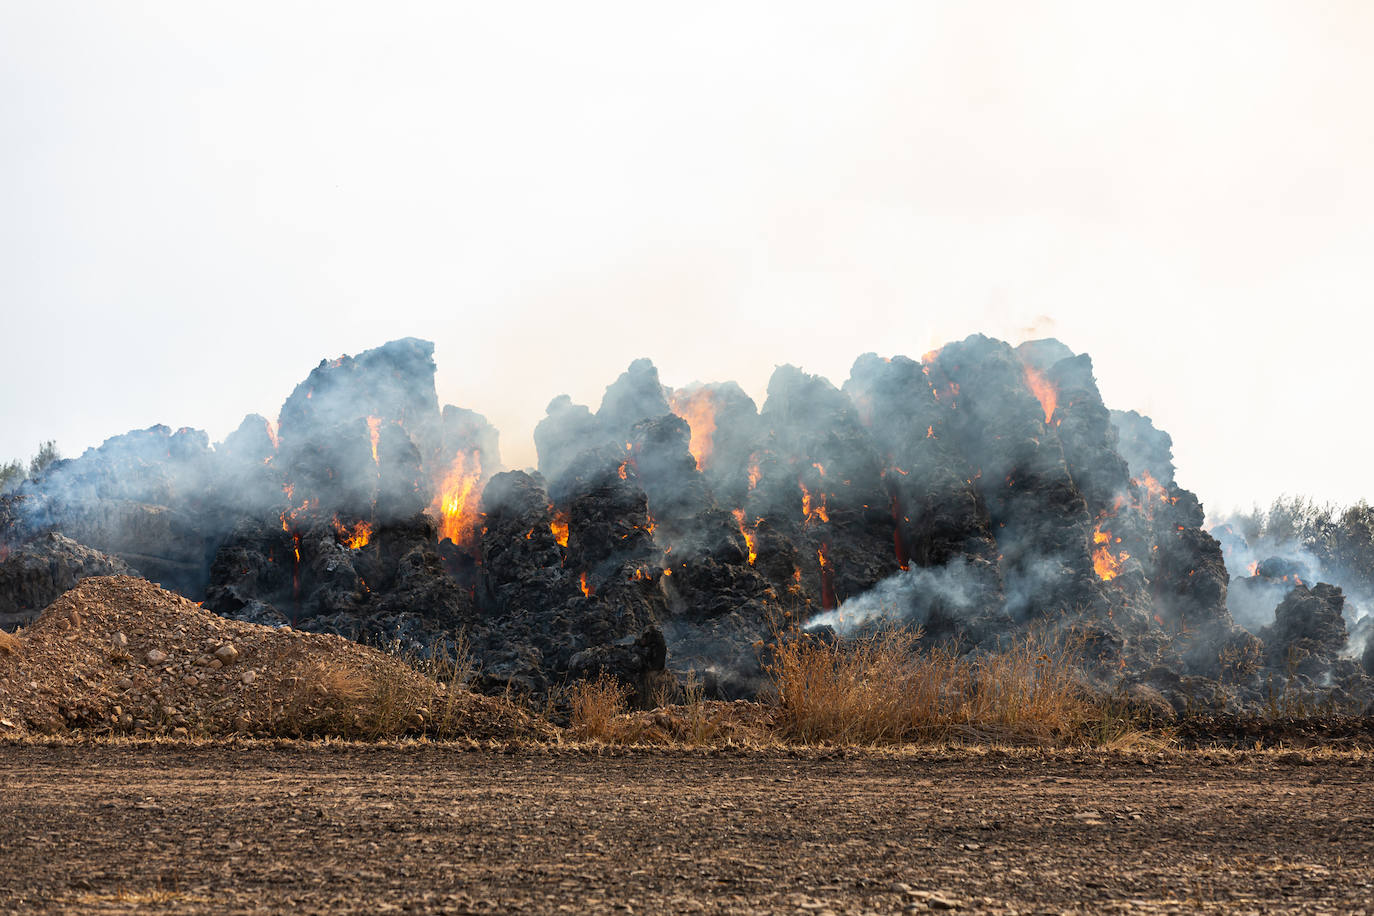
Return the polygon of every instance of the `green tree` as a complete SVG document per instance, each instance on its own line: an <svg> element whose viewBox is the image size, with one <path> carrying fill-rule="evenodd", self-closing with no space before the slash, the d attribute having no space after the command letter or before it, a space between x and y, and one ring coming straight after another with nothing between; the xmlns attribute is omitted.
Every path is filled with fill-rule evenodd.
<svg viewBox="0 0 1374 916"><path fill-rule="evenodd" d="M6 492L15 487L25 479L25 472L23 464L17 460L12 460L8 463L0 464L0 493Z"/></svg>
<svg viewBox="0 0 1374 916"><path fill-rule="evenodd" d="M38 453L30 460L28 478L36 478L47 468L61 457L54 440L49 440L41 443Z"/></svg>

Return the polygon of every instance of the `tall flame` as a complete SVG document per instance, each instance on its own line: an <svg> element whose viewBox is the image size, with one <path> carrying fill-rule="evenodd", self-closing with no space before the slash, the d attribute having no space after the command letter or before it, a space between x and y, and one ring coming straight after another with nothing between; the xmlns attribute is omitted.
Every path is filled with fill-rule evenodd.
<svg viewBox="0 0 1374 916"><path fill-rule="evenodd" d="M815 500L806 486L799 481L799 486L802 492L802 509L805 522L809 523L814 519L824 522L829 522L826 500L826 494L823 492L819 494L819 501Z"/></svg>
<svg viewBox="0 0 1374 916"><path fill-rule="evenodd" d="M560 510L555 513L550 523L550 527L557 543L563 547L567 547L568 543L569 529L569 517L566 510Z"/></svg>
<svg viewBox="0 0 1374 916"><path fill-rule="evenodd" d="M716 401L714 392L707 388L699 388L690 392L681 389L670 396L670 405L672 412L687 422L691 431L689 449L700 471L708 463L712 450L714 432L716 428Z"/></svg>
<svg viewBox="0 0 1374 916"><path fill-rule="evenodd" d="M829 562L828 551L828 544L823 544L817 553L821 574L821 606L823 610L833 610L838 606L834 586L834 572Z"/></svg>
<svg viewBox="0 0 1374 916"><path fill-rule="evenodd" d="M1113 540L1111 532L1102 530L1101 521L1094 530L1093 541L1095 548L1092 553L1092 557L1095 573L1104 581L1108 581L1118 576L1125 560L1129 559L1130 554L1124 551L1116 555L1112 554L1108 547Z"/></svg>
<svg viewBox="0 0 1374 916"><path fill-rule="evenodd" d="M751 462L748 471L748 482L750 491L754 490L757 486L761 479L762 475L759 463L756 456L751 456Z"/></svg>
<svg viewBox="0 0 1374 916"><path fill-rule="evenodd" d="M1038 370L1027 364L1024 368L1024 374L1027 385L1040 403L1044 411L1046 424L1050 423L1057 406L1058 392L1055 386Z"/></svg>
<svg viewBox="0 0 1374 916"><path fill-rule="evenodd" d="M439 519L439 540L448 539L458 546L471 546L478 521L478 506L483 486L480 453L475 449L469 451L458 451L443 480L430 511Z"/></svg>
<svg viewBox="0 0 1374 916"><path fill-rule="evenodd" d="M371 452L375 465L379 466L378 447L380 435L380 427L382 421L380 417L369 416L367 420L369 431L371 446Z"/></svg>
<svg viewBox="0 0 1374 916"><path fill-rule="evenodd" d="M592 597L594 594L594 590L589 584L587 574L584 570L580 575L579 585L583 595L586 597Z"/></svg>
<svg viewBox="0 0 1374 916"><path fill-rule="evenodd" d="M746 543L748 554L748 561L751 566L754 565L757 556L756 545L756 533L745 526L745 514L743 509L736 509L732 512L736 520L740 531Z"/></svg>

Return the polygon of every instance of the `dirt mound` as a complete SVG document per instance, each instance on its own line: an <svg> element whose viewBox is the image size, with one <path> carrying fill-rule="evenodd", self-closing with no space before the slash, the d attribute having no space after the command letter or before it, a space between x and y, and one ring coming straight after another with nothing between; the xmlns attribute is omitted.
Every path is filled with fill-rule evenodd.
<svg viewBox="0 0 1374 916"><path fill-rule="evenodd" d="M548 727L506 701L476 695L425 676L402 661L337 636L274 628L221 618L144 580L123 575L88 578L48 606L31 626L0 643L0 734L24 731L60 733L76 729L95 734L256 735L382 737L410 734L487 739L539 734Z"/></svg>

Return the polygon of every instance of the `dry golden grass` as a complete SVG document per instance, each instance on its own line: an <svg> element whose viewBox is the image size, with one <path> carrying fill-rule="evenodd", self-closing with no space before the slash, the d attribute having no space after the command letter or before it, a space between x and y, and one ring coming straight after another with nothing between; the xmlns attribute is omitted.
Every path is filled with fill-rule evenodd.
<svg viewBox="0 0 1374 916"><path fill-rule="evenodd" d="M453 681L437 680L393 659L374 665L355 664L343 659L331 658L304 663L295 676L283 680L266 713L266 721L252 724L251 731L292 738L341 738L373 741L422 736L443 740L470 735L475 723L505 723L515 735L548 736L554 729L505 699L478 696L469 692L462 681L468 671L462 666L431 667L431 674L449 675Z"/></svg>
<svg viewBox="0 0 1374 916"><path fill-rule="evenodd" d="M919 633L901 629L882 629L857 638L825 641L799 633L781 641L765 670L772 682L780 732L790 741L865 745L960 739L1054 743L1099 743L1124 739L1128 732L1103 702L1080 682L1076 657L1062 645L1035 633L1002 649L975 656L961 656L949 648L919 646Z"/></svg>
<svg viewBox="0 0 1374 916"><path fill-rule="evenodd" d="M17 635L4 630L0 630L0 654L8 655L19 651L23 645L22 639Z"/></svg>
<svg viewBox="0 0 1374 916"><path fill-rule="evenodd" d="M579 682L570 689L569 698L571 726L578 737L586 739L610 742L620 741L624 737L611 727L615 720L626 712L630 689L620 683L614 678L603 673L594 680Z"/></svg>

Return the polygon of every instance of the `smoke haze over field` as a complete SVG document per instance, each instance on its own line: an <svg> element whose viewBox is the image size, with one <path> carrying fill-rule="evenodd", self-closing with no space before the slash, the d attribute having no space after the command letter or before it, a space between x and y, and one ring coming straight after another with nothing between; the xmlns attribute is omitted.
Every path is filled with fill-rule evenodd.
<svg viewBox="0 0 1374 916"><path fill-rule="evenodd" d="M205 427L219 441L250 411L274 415L282 396L326 354L354 353L408 334L435 340L439 400L483 412L499 430L506 465L533 464L532 429L555 394L596 405L612 370L647 355L670 387L733 378L759 403L775 364L792 363L841 383L856 353L913 354L976 331L1013 340L1053 335L1092 357L1106 404L1147 414L1172 434L1180 481L1216 511L1294 491L1347 502L1368 496L1361 457L1374 447L1374 426L1351 414L1352 396L1368 388L1369 251L1374 248L1374 128L1366 95L1374 77L1374 13L1366 3L1048 4L698 4L672 14L638 4L410 5L400 8L278 3L82 5L52 2L0 8L0 245L7 377L0 458L26 457L50 437L70 456L120 431L160 423Z"/></svg>

